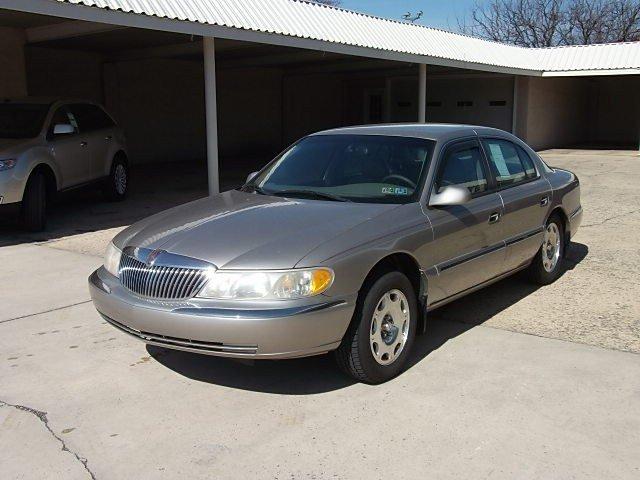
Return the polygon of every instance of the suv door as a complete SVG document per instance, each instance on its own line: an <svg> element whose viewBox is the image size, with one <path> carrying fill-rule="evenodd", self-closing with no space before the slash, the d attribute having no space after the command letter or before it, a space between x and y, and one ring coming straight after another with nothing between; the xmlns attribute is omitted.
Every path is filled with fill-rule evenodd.
<svg viewBox="0 0 640 480"><path fill-rule="evenodd" d="M478 141L474 139L453 144L446 148L437 167L435 179L431 188L430 196L440 192L442 188L452 185L466 186L470 191L473 199L462 205L431 207L426 211L434 232L434 241L428 245L437 273L429 282L429 301L431 305L478 285L502 273L505 253L501 220L502 214L502 202L499 195L491 189L488 172L488 167Z"/></svg>
<svg viewBox="0 0 640 480"><path fill-rule="evenodd" d="M61 188L65 188L80 184L90 180L91 176L91 167L89 163L89 158L87 154L86 141L80 133L77 121L74 115L68 110L67 106L61 106L53 113L48 130L47 138L51 145L54 158L61 174ZM54 134L54 127L59 124L71 124L74 128L73 133L61 134Z"/></svg>
<svg viewBox="0 0 640 480"><path fill-rule="evenodd" d="M87 152L91 168L91 178L96 179L106 175L111 164L110 152L111 144L114 140L114 133L115 123L99 106L91 104L71 104L70 109L77 119L79 124L80 129L86 137L87 147Z"/></svg>
<svg viewBox="0 0 640 480"><path fill-rule="evenodd" d="M481 142L486 154L496 182L496 186L504 204L503 226L506 245L505 267L509 270L515 269L532 259L542 244L544 224L549 210L552 191L549 182L539 174L532 159L522 147L506 139L492 138L483 138Z"/></svg>

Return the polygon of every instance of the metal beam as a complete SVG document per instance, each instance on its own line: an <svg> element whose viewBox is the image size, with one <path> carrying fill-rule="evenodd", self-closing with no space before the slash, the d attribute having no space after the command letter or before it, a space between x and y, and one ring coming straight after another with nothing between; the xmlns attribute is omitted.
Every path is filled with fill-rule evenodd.
<svg viewBox="0 0 640 480"><path fill-rule="evenodd" d="M419 64L419 87L418 110L418 123L426 123L426 119L427 85L426 86L427 78L427 66L424 64Z"/></svg>
<svg viewBox="0 0 640 480"><path fill-rule="evenodd" d="M218 148L217 108L216 87L215 45L214 37L205 37L203 43L205 90L206 133L207 143L207 159L208 181L209 195L219 193L219 171Z"/></svg>
<svg viewBox="0 0 640 480"><path fill-rule="evenodd" d="M82 36L112 31L122 29L126 27L111 24L77 21L69 21L48 25L28 28L25 30L27 43L37 43L49 41Z"/></svg>
<svg viewBox="0 0 640 480"><path fill-rule="evenodd" d="M49 0L0 0L0 8L107 24L195 35L301 48L337 53L348 55L413 63L421 63L484 71L535 76L542 76L541 70L503 66L443 58L442 57L405 53L301 37L263 32L195 22L181 21L141 14L135 14L103 8L93 7Z"/></svg>

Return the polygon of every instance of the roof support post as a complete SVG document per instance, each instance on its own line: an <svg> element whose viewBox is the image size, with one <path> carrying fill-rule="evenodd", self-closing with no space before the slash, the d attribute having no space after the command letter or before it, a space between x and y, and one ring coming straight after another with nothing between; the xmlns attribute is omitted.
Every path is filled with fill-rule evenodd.
<svg viewBox="0 0 640 480"><path fill-rule="evenodd" d="M517 124L518 94L518 81L519 79L517 75L513 75L513 88L512 111L512 129L511 134L516 135Z"/></svg>
<svg viewBox="0 0 640 480"><path fill-rule="evenodd" d="M205 96L206 128L207 152L207 160L208 182L209 195L219 193L219 171L218 148L217 108L216 89L215 48L215 42L213 37L203 37Z"/></svg>
<svg viewBox="0 0 640 480"><path fill-rule="evenodd" d="M427 68L426 64L419 64L419 87L418 110L418 123L426 123L426 103L427 87L426 83L427 79Z"/></svg>

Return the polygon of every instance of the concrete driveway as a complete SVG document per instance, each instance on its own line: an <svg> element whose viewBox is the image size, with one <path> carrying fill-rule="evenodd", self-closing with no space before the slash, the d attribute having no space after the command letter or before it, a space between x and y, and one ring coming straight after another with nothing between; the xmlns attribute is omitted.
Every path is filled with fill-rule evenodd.
<svg viewBox="0 0 640 480"><path fill-rule="evenodd" d="M99 230L32 240L5 235L0 254L0 466L1 478L263 478L267 479L486 478L640 478L640 254L637 246L640 221L640 158L631 152L553 151L543 154L550 164L572 169L581 177L585 218L571 251L570 270L552 287L537 289L516 276L433 313L428 334L418 339L409 370L389 383L376 387L350 383L326 357L290 361L249 364L147 347L104 324L88 300L85 277L102 262L93 251L119 224Z"/></svg>

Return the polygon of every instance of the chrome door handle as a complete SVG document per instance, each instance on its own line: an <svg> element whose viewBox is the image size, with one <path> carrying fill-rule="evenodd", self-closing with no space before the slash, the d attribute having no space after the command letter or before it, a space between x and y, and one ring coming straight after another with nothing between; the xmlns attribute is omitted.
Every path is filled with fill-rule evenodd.
<svg viewBox="0 0 640 480"><path fill-rule="evenodd" d="M85 141L81 141L80 144L83 147L85 147L89 144Z"/></svg>
<svg viewBox="0 0 640 480"><path fill-rule="evenodd" d="M489 221L488 219L489 224L498 222L500 218L500 213L498 212L493 212L489 217Z"/></svg>
<svg viewBox="0 0 640 480"><path fill-rule="evenodd" d="M546 206L549 202L549 198L547 195L540 200L540 206L542 207Z"/></svg>

